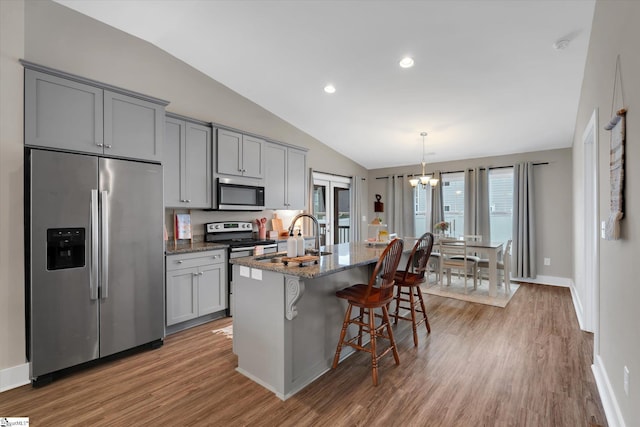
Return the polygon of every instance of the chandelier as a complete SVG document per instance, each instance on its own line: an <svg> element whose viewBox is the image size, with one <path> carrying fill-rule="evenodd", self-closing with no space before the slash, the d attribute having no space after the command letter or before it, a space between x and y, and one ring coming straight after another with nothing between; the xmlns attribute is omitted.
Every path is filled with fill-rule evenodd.
<svg viewBox="0 0 640 427"><path fill-rule="evenodd" d="M421 176L417 177L413 176L409 181L412 187L416 187L420 183L423 189L425 189L427 185L434 187L438 184L438 179L434 178L430 175L426 175L425 172L426 163L425 158L425 138L427 135L426 131L419 134L422 136L422 160L421 164L422 168L422 172Z"/></svg>

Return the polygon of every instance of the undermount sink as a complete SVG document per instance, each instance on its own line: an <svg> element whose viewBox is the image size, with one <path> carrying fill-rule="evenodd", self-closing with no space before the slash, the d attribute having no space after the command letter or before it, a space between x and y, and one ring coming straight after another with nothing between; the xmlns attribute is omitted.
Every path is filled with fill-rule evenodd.
<svg viewBox="0 0 640 427"><path fill-rule="evenodd" d="M331 253L333 252L320 251L319 256L324 256L333 254ZM309 255L317 255L319 254L315 251L311 251L313 252L307 252L304 254Z"/></svg>
<svg viewBox="0 0 640 427"><path fill-rule="evenodd" d="M283 258L287 257L285 252L280 252L278 253L274 253L268 254L261 256L255 258L255 261L263 263L283 263ZM330 255L333 253L326 251L322 251L318 254L316 250L307 250L304 255L313 255L322 257L323 256Z"/></svg>

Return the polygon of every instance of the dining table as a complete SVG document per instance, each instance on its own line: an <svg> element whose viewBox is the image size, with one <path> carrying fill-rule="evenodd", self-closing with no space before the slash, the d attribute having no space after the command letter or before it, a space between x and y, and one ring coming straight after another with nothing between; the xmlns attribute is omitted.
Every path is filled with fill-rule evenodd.
<svg viewBox="0 0 640 427"><path fill-rule="evenodd" d="M474 253L478 253L485 256L489 261L489 297L497 297L498 275L497 266L499 257L503 250L503 242L487 242L467 240L466 243L467 252L472 254ZM433 250L437 252L437 249L439 245L439 239L435 239Z"/></svg>

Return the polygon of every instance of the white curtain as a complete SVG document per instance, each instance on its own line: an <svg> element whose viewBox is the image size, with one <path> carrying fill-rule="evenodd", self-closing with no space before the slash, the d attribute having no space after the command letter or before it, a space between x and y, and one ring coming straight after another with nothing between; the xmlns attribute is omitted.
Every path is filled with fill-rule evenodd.
<svg viewBox="0 0 640 427"><path fill-rule="evenodd" d="M351 181L351 242L357 242L365 240L366 236L363 236L362 228L363 230L362 219L363 215L367 212L366 207L367 205L366 200L366 196L368 192L366 180L359 176L352 176Z"/></svg>
<svg viewBox="0 0 640 427"><path fill-rule="evenodd" d="M465 169L465 191L464 195L465 201L464 213L465 217L465 226L464 234L471 235L481 235L483 242L490 242L490 217L489 196L488 171L484 168Z"/></svg>
<svg viewBox="0 0 640 427"><path fill-rule="evenodd" d="M533 162L527 162L514 165L514 188L513 197L514 197L513 216L512 269L513 276L524 278L536 278L536 265L535 224L534 212L535 212L533 180Z"/></svg>
<svg viewBox="0 0 640 427"><path fill-rule="evenodd" d="M406 237L414 235L414 208L413 189L406 178L402 176L399 177L390 175L387 179L385 212L387 225L390 233L397 233L399 237Z"/></svg>

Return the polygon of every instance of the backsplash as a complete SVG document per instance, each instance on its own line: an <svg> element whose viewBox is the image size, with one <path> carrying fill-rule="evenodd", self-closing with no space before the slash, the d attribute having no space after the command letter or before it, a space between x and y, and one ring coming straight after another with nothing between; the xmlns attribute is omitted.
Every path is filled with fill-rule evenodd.
<svg viewBox="0 0 640 427"><path fill-rule="evenodd" d="M230 221L245 221L252 222L254 233L258 231L256 220L263 217L267 219L267 231L272 230L271 221L275 212L281 220L284 227L288 228L294 216L302 211L292 210L266 210L258 212L228 211L211 211L199 210L173 209L166 208L165 211L165 224L168 240L173 240L174 234L174 213L190 213L191 217L192 239L195 244L204 240L204 225L209 222ZM314 230L303 230L304 235L309 236L314 235Z"/></svg>

